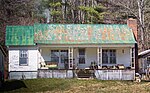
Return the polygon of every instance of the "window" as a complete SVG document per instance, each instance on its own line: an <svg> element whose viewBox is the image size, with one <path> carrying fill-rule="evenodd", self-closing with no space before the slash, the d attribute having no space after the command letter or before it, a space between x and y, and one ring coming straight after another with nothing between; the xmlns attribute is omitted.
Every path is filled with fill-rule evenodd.
<svg viewBox="0 0 150 93"><path fill-rule="evenodd" d="M147 60L148 65L150 65L150 55L149 57L148 55Z"/></svg>
<svg viewBox="0 0 150 93"><path fill-rule="evenodd" d="M79 64L85 64L85 49L79 49Z"/></svg>
<svg viewBox="0 0 150 93"><path fill-rule="evenodd" d="M51 50L51 61L55 62L59 62L59 50Z"/></svg>
<svg viewBox="0 0 150 93"><path fill-rule="evenodd" d="M66 59L67 61L68 59L68 50L61 50L60 55L61 59L61 63L64 63Z"/></svg>
<svg viewBox="0 0 150 93"><path fill-rule="evenodd" d="M28 50L20 50L19 53L19 65L23 66L24 65L28 65Z"/></svg>
<svg viewBox="0 0 150 93"><path fill-rule="evenodd" d="M116 64L116 50L102 50L102 63L105 64Z"/></svg>

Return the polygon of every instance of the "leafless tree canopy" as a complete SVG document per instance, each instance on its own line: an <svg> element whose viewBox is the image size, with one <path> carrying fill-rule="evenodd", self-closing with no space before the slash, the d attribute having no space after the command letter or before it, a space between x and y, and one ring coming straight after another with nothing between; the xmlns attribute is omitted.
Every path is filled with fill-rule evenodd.
<svg viewBox="0 0 150 93"><path fill-rule="evenodd" d="M73 24L100 24L98 23L105 24L115 23L120 24L125 24L127 19L130 17L133 17L137 19L138 23L138 39L139 49L142 50L149 49L150 47L150 0L0 0L0 39L1 45L5 45L5 29L6 25L31 25L35 23L35 22L44 23L47 21L48 23L52 23Z"/></svg>

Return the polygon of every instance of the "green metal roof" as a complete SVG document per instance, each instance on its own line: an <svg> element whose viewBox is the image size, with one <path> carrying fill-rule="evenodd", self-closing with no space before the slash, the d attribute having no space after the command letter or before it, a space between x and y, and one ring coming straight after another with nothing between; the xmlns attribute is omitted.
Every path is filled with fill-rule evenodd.
<svg viewBox="0 0 150 93"><path fill-rule="evenodd" d="M12 45L35 45L35 43L44 44L115 44L130 44L136 43L134 36L131 29L126 25L116 24L111 25L105 24L36 24L33 26L7 26L6 31L6 44L7 46Z"/></svg>
<svg viewBox="0 0 150 93"><path fill-rule="evenodd" d="M12 45L34 45L34 31L33 26L7 26L6 29L6 42L5 42L7 46Z"/></svg>
<svg viewBox="0 0 150 93"><path fill-rule="evenodd" d="M115 43L119 44L132 43L136 43L134 36L131 29L126 25L116 24L111 25L101 24L36 24L34 25L35 37L35 43L46 44L106 44Z"/></svg>

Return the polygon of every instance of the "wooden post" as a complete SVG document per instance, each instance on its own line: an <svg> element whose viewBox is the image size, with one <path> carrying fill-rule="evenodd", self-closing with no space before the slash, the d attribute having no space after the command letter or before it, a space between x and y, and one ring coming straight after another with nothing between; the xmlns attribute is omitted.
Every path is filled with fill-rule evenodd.
<svg viewBox="0 0 150 93"><path fill-rule="evenodd" d="M97 50L97 63L98 67L102 68L102 48L98 47Z"/></svg>
<svg viewBox="0 0 150 93"><path fill-rule="evenodd" d="M135 69L135 49L134 48L130 48L130 56L131 68Z"/></svg>
<svg viewBox="0 0 150 93"><path fill-rule="evenodd" d="M73 48L70 48L68 49L69 51L68 55L69 59L68 58L69 65L69 69L73 69Z"/></svg>

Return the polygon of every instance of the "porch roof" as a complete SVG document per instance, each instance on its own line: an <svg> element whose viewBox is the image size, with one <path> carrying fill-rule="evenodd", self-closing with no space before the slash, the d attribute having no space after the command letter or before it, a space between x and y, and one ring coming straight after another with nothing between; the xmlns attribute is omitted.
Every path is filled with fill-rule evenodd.
<svg viewBox="0 0 150 93"><path fill-rule="evenodd" d="M34 25L35 37L35 43L46 44L107 44L125 44L136 43L134 36L131 29L126 25L116 24L36 24Z"/></svg>
<svg viewBox="0 0 150 93"><path fill-rule="evenodd" d="M6 44L7 46L12 45L35 45L36 43L43 44L132 44L136 43L132 30L126 25L116 24L34 24L34 26L7 26L6 31Z"/></svg>

